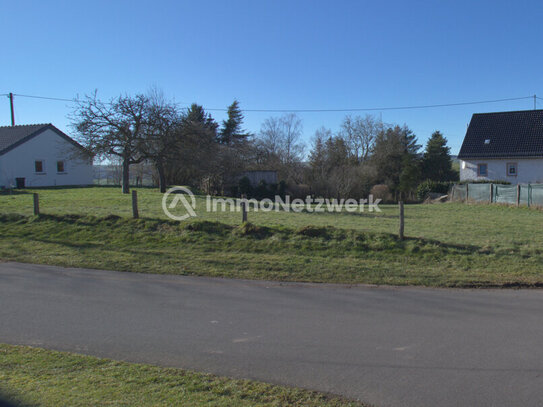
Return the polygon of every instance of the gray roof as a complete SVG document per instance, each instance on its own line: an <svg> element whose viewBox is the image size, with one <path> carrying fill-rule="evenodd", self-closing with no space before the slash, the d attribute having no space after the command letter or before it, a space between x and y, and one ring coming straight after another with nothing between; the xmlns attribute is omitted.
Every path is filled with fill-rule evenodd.
<svg viewBox="0 0 543 407"><path fill-rule="evenodd" d="M57 133L60 136L73 144L79 148L84 149L81 145L61 131L51 124L33 124L29 125L3 126L0 127L0 155L2 155L45 131L45 130L50 129Z"/></svg>
<svg viewBox="0 0 543 407"><path fill-rule="evenodd" d="M527 111L517 111L477 114L473 115L460 151L458 158L462 159L469 158L502 158L525 157L543 157L543 110L529 110Z"/></svg>

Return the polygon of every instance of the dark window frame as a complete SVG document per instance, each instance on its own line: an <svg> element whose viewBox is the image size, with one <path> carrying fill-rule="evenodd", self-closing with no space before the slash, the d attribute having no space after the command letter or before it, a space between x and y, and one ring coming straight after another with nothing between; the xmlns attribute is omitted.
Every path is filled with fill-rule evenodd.
<svg viewBox="0 0 543 407"><path fill-rule="evenodd" d="M510 162L506 163L506 176L511 177L517 177L518 173L518 163L516 162ZM510 173L510 168L515 168L515 173L513 174Z"/></svg>
<svg viewBox="0 0 543 407"><path fill-rule="evenodd" d="M66 163L62 160L58 160L56 163L57 167L57 173L62 174L62 173L66 173L65 164Z"/></svg>
<svg viewBox="0 0 543 407"><path fill-rule="evenodd" d="M486 163L478 163L477 166L477 176L480 177L488 177L488 164ZM485 166L485 172L484 175L481 171L481 166Z"/></svg>
<svg viewBox="0 0 543 407"><path fill-rule="evenodd" d="M43 174L45 173L45 169L44 160L35 160L34 165L35 173L38 174ZM40 167L40 169L37 168Z"/></svg>

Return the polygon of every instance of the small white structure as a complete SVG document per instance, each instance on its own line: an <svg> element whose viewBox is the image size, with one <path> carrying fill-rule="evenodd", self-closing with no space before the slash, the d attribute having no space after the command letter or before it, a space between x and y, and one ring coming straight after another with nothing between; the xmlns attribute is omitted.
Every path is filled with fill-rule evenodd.
<svg viewBox="0 0 543 407"><path fill-rule="evenodd" d="M86 150L78 143L51 124L37 124L0 127L0 187L6 188L19 187L30 187L82 185L91 185L93 181L92 159Z"/></svg>
<svg viewBox="0 0 543 407"><path fill-rule="evenodd" d="M543 183L543 110L531 110L527 111L500 112L496 113L474 114L471 120L458 157L460 161L460 181L478 181L476 180L497 181L507 181L512 184L535 183Z"/></svg>

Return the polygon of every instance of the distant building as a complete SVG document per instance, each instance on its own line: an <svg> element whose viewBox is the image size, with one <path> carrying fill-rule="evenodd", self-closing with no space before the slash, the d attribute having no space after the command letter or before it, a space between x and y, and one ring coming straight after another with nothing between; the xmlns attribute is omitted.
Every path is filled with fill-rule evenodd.
<svg viewBox="0 0 543 407"><path fill-rule="evenodd" d="M37 124L33 125L24 125L0 127L0 187L6 188L19 187L33 187L75 185L89 185L93 183L92 160L87 151L78 143L51 124Z"/></svg>
<svg viewBox="0 0 543 407"><path fill-rule="evenodd" d="M474 114L470 123L458 157L460 161L460 181L473 180L505 180L513 184L524 183L543 183L543 110L530 110L528 111L520 111Z"/></svg>
<svg viewBox="0 0 543 407"><path fill-rule="evenodd" d="M251 186L255 187L259 185L263 180L267 185L274 184L278 184L278 178L277 171L273 170L253 170L251 171L246 171L242 173L239 177L239 179L246 177L250 180Z"/></svg>

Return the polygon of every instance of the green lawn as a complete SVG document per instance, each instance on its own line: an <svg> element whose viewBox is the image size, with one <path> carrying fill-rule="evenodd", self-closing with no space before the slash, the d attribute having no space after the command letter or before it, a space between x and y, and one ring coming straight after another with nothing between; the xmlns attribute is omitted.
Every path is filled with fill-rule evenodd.
<svg viewBox="0 0 543 407"><path fill-rule="evenodd" d="M230 212L207 213L203 197L197 197L197 218L179 223L167 219L161 209L162 194L150 189L138 189L141 220L130 219L131 209L130 196L122 195L118 188L94 187L84 188L38 190L42 217L31 216L32 198L31 194L0 195L0 259L128 271L293 281L392 284L412 284L434 286L533 286L543 284L543 241L542 214L540 210L493 205L470 205L453 203L429 205L406 205L405 235L409 238L402 243L395 238L398 226L397 206L383 204L381 213L335 213L249 212L250 225L240 226L240 213Z"/></svg>
<svg viewBox="0 0 543 407"><path fill-rule="evenodd" d="M246 380L235 380L176 369L128 363L36 348L0 344L0 394L28 406L135 406L306 406L360 406L360 404L340 398L309 391L272 385Z"/></svg>

